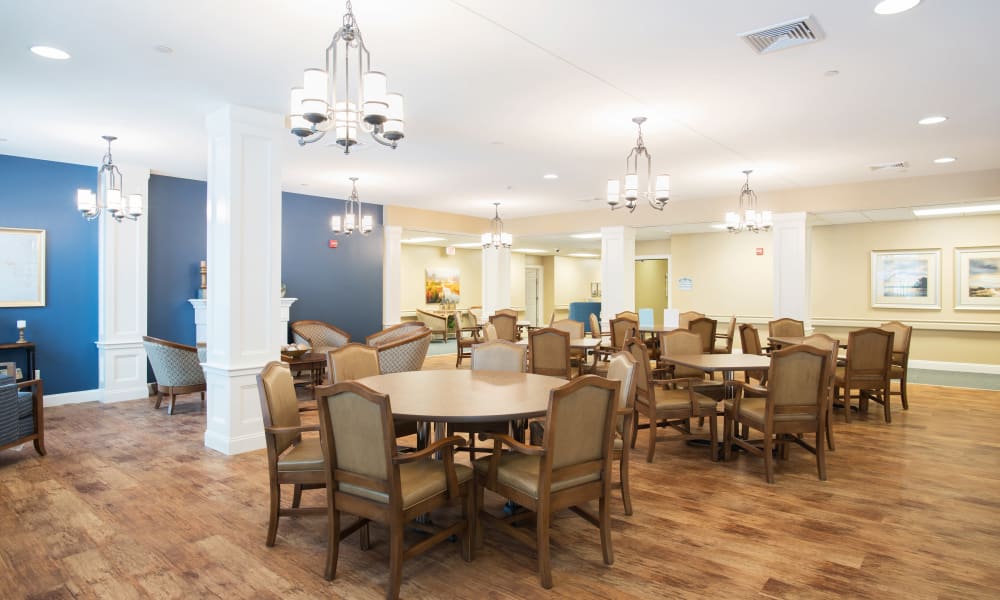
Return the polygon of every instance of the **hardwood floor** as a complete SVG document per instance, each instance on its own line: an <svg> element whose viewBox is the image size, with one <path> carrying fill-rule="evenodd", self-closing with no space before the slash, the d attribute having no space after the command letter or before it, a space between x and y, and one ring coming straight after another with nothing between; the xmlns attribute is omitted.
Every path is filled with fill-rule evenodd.
<svg viewBox="0 0 1000 600"><path fill-rule="evenodd" d="M547 592L538 585L533 552L490 528L473 564L463 563L458 545L446 543L405 564L402 597L415 598L827 598L997 598L1000 589L1000 469L1000 392L912 385L909 412L895 407L892 425L885 425L877 412L846 425L838 412L835 424L837 451L828 455L828 482L817 481L814 457L795 447L788 461L777 461L775 486L764 483L762 460L742 454L729 463L710 463L706 450L671 441L661 442L653 465L644 461L643 435L631 460L634 515L625 518L617 492L613 509L614 566L603 565L597 530L568 512L553 519L552 552L554 588ZM229 458L203 447L204 415L195 396L184 396L171 418L145 399L108 405L88 403L46 409L48 457L38 457L30 445L0 452L0 596L4 598L381 598L389 574L385 530L373 527L371 551L361 552L354 536L342 545L337 580L328 583L322 578L326 538L324 517L282 519L275 548L265 548L268 493L263 450ZM427 367L452 368L453 356L429 357ZM305 492L303 504L323 501L322 492ZM487 494L487 507L498 512L502 501Z"/></svg>

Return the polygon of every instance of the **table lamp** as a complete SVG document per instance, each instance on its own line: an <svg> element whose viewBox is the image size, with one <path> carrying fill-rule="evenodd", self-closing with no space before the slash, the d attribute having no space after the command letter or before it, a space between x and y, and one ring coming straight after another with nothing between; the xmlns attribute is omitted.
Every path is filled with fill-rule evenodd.
<svg viewBox="0 0 1000 600"><path fill-rule="evenodd" d="M26 320L16 320L16 326L19 332L19 336L16 343L26 343L27 341L24 336L24 330L26 327Z"/></svg>

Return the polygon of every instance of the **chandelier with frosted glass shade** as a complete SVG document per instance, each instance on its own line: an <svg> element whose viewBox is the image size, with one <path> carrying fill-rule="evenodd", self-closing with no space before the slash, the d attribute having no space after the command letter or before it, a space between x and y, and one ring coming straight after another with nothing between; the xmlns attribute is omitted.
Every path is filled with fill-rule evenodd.
<svg viewBox="0 0 1000 600"><path fill-rule="evenodd" d="M512 245L512 234L503 232L503 223L498 214L499 202L495 202L495 216L490 222L490 231L482 234L481 238L481 242L484 249L491 248L499 249L500 248L510 248Z"/></svg>
<svg viewBox="0 0 1000 600"><path fill-rule="evenodd" d="M143 197L139 194L123 195L122 190L122 176L117 166L113 163L111 151L111 143L118 138L114 136L106 135L101 138L107 141L108 148L98 172L97 192L87 189L77 189L77 208L87 220L97 219L104 210L116 221L121 222L126 219L137 220L143 213Z"/></svg>
<svg viewBox="0 0 1000 600"><path fill-rule="evenodd" d="M358 195L356 183L358 177L350 177L352 184L352 191L348 199L345 203L345 209L344 216L335 215L331 217L331 229L334 233L350 235L356 230L365 236L373 230L373 215L362 215L362 206Z"/></svg>
<svg viewBox="0 0 1000 600"><path fill-rule="evenodd" d="M749 176L753 170L743 170L746 180L740 192L738 212L727 212L725 218L727 230L733 233L739 233L743 231L750 231L755 233L771 230L773 223L772 212L768 210L761 211L758 207L757 194L749 187Z"/></svg>
<svg viewBox="0 0 1000 600"><path fill-rule="evenodd" d="M361 131L368 132L377 143L395 148L404 135L403 98L401 94L387 92L387 81L385 73L371 70L369 52L365 45L348 0L341 27L326 50L325 69L313 68L304 70L303 87L291 89L289 125L291 133L297 137L300 146L321 140L328 134L335 136L335 142L348 154L353 145L358 144Z"/></svg>
<svg viewBox="0 0 1000 600"><path fill-rule="evenodd" d="M633 212L641 199L645 199L652 208L662 211L669 199L670 193L670 179L668 174L662 174L652 177L652 158L644 144L641 127L647 118L639 116L631 119L638 127L638 137L635 145L631 150L626 159L626 172L624 178L624 186L620 179L609 179L607 183L607 202L613 211L619 208L628 208L629 212ZM646 157L646 174L645 189L640 188L639 180L638 165L640 157Z"/></svg>

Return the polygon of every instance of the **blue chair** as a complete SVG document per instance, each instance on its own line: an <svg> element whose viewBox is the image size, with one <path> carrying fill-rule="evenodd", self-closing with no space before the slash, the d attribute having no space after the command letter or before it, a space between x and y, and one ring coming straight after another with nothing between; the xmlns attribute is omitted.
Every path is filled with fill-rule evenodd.
<svg viewBox="0 0 1000 600"><path fill-rule="evenodd" d="M46 453L44 446L43 406L43 385L40 379L30 380L17 383L12 375L0 375L0 451L32 440L36 450L43 457Z"/></svg>

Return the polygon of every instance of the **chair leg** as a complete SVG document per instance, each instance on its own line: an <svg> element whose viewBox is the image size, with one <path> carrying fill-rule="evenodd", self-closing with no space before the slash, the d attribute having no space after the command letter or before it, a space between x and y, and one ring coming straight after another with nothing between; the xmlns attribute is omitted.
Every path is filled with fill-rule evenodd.
<svg viewBox="0 0 1000 600"><path fill-rule="evenodd" d="M278 523L280 503L280 486L274 479L270 483L270 496L269 521L266 542L266 546L270 547L274 547Z"/></svg>
<svg viewBox="0 0 1000 600"><path fill-rule="evenodd" d="M903 410L908 410L908 404L906 386L906 373L905 368L903 374L900 380L900 393Z"/></svg>
<svg viewBox="0 0 1000 600"><path fill-rule="evenodd" d="M41 432L39 432L39 437L34 440L34 446L38 454L44 457L47 453L44 446L44 440L43 436Z"/></svg>
<svg viewBox="0 0 1000 600"><path fill-rule="evenodd" d="M154 409L159 409L161 406L162 401L163 397L162 393L158 390L156 395L156 399L154 405Z"/></svg>
<svg viewBox="0 0 1000 600"><path fill-rule="evenodd" d="M169 395L168 415L174 415L174 410L176 395L172 390Z"/></svg>
<svg viewBox="0 0 1000 600"><path fill-rule="evenodd" d="M628 453L624 447L625 445L623 439L623 450L620 457L619 468L621 488L625 515L630 516L633 512L630 495L629 470L629 460Z"/></svg>
<svg viewBox="0 0 1000 600"><path fill-rule="evenodd" d="M633 425L632 428L631 439L629 443L631 449L634 449L636 444L638 431L638 420L639 414L637 410L633 410L632 421Z"/></svg>
<svg viewBox="0 0 1000 600"><path fill-rule="evenodd" d="M826 468L826 455L825 457L826 447L823 439L824 435L824 428L817 428L816 435L816 445L815 443L817 466L819 479L822 481L827 481Z"/></svg>
<svg viewBox="0 0 1000 600"><path fill-rule="evenodd" d="M553 584L551 574L549 539L549 525L551 516L546 505L536 515L536 533L538 561L538 570L541 584L544 589L551 589Z"/></svg>
<svg viewBox="0 0 1000 600"><path fill-rule="evenodd" d="M733 419L730 412L726 411L724 418L724 444L723 451L724 461L728 461L731 460L732 454L732 448L735 428L737 425Z"/></svg>
<svg viewBox="0 0 1000 600"><path fill-rule="evenodd" d="M200 393L202 410L205 410L206 406L206 396L204 391L203 391L201 392Z"/></svg>
<svg viewBox="0 0 1000 600"><path fill-rule="evenodd" d="M476 508L475 483L471 481L466 484L462 501L462 516L465 523L465 527L461 535L462 553L463 560L466 562L472 562L474 555L474 550L473 543L478 515Z"/></svg>
<svg viewBox="0 0 1000 600"><path fill-rule="evenodd" d="M718 461L718 429L717 416L715 415L709 416L710 442L711 459L714 463Z"/></svg>
<svg viewBox="0 0 1000 600"><path fill-rule="evenodd" d="M300 505L302 492L302 488L301 484L294 484L293 491L292 508L298 508Z"/></svg>
<svg viewBox="0 0 1000 600"><path fill-rule="evenodd" d="M883 401L885 423L891 423L891 403L890 401L891 397L890 393L891 389L887 388L880 394Z"/></svg>
<svg viewBox="0 0 1000 600"><path fill-rule="evenodd" d="M401 583L403 556L404 549L403 544L403 524L399 522L395 522L390 527L389 535L390 539L390 553L389 580L386 592L386 598L389 600L396 600L399 596Z"/></svg>
<svg viewBox="0 0 1000 600"><path fill-rule="evenodd" d="M328 544L324 578L329 581L335 578L339 554L340 532L340 511L336 510L331 507L328 511ZM367 531L367 524L364 529ZM330 494L331 499L333 494Z"/></svg>
<svg viewBox="0 0 1000 600"><path fill-rule="evenodd" d="M765 433L763 441L763 455L765 466L765 475L767 483L772 484L774 483L774 474L773 455L774 443L773 434Z"/></svg>
<svg viewBox="0 0 1000 600"><path fill-rule="evenodd" d="M851 420L851 388L845 386L843 397L843 403L845 415L845 422L850 424ZM859 407L860 405L860 399L859 400ZM858 396L860 397L860 391Z"/></svg>
<svg viewBox="0 0 1000 600"><path fill-rule="evenodd" d="M599 500L599 519L603 559L605 564L612 565L614 562L612 542L611 538L609 493L604 493Z"/></svg>
<svg viewBox="0 0 1000 600"><path fill-rule="evenodd" d="M656 436L657 422L654 414L649 419L649 438L646 462L652 463L654 457L656 442Z"/></svg>
<svg viewBox="0 0 1000 600"><path fill-rule="evenodd" d="M370 530L369 523L365 523L361 528L359 532L359 536L360 548L362 551L366 551L370 549L371 545L370 540Z"/></svg>
<svg viewBox="0 0 1000 600"><path fill-rule="evenodd" d="M475 524L473 533L474 533L473 543L475 548L481 548L483 545L483 525L480 517L480 513L483 509L484 503L484 487L476 477L474 490L475 502L475 507L474 520Z"/></svg>

